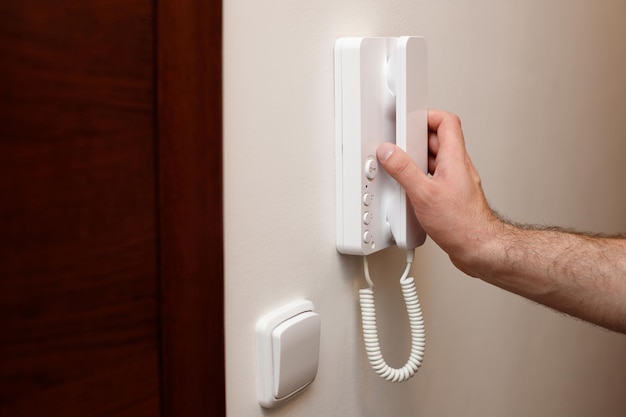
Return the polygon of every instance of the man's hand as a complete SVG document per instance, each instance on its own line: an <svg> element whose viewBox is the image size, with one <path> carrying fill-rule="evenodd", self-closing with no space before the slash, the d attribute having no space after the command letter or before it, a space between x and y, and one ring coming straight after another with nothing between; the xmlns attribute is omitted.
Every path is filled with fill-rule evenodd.
<svg viewBox="0 0 626 417"><path fill-rule="evenodd" d="M454 264L463 272L556 309L608 328L626 333L626 240L623 236L603 237L572 232L553 227L517 225L502 220L490 209L481 186L480 178L466 151L460 120L453 114L433 110L428 112L429 138L429 176L421 171L402 149L388 143L378 146L377 155L383 167L405 190L415 210L419 222L431 238L447 253Z"/></svg>
<svg viewBox="0 0 626 417"><path fill-rule="evenodd" d="M456 115L431 109L428 114L429 136L429 158L428 169L432 177L425 175L403 150L389 143L382 143L377 150L378 159L386 171L403 186L415 210L420 223L429 236L443 249L448 253L453 263L466 273L475 276L477 272L473 270L473 259L482 256L482 250L490 250L489 246L495 234L500 233L505 226L492 212L484 196L479 176L466 151L460 120Z"/></svg>

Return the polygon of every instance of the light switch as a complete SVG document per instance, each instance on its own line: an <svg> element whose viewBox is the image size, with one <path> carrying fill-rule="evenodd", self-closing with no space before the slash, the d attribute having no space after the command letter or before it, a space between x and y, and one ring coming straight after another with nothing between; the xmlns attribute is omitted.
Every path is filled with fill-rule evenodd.
<svg viewBox="0 0 626 417"><path fill-rule="evenodd" d="M258 363L258 376L257 381L259 402L264 407L274 407L289 399L309 386L316 376L318 368L321 324L319 315L313 311L313 302L306 300L298 300L269 313L259 320L256 327Z"/></svg>
<svg viewBox="0 0 626 417"><path fill-rule="evenodd" d="M318 314L313 312L305 312L289 319L282 323L273 330L272 335L274 378L274 397L279 399L287 396L312 382L317 372L319 352L320 318Z"/></svg>

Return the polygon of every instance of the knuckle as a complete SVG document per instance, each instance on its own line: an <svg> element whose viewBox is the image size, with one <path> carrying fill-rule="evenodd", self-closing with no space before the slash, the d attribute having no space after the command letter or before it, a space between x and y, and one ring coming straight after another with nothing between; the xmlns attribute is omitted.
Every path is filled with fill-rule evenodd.
<svg viewBox="0 0 626 417"><path fill-rule="evenodd" d="M450 113L450 118L452 122L460 127L462 126L462 122L460 117L456 114L452 113Z"/></svg>

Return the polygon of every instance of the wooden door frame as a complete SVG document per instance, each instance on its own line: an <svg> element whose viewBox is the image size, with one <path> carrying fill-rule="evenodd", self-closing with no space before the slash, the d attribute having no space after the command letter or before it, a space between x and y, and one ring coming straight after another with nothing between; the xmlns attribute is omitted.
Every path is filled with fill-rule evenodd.
<svg viewBox="0 0 626 417"><path fill-rule="evenodd" d="M222 126L222 0L162 0L156 2L156 34L157 56L156 74L157 100L156 107L158 155L159 266L161 287L161 368L162 416L167 417L225 416L224 313Z"/></svg>

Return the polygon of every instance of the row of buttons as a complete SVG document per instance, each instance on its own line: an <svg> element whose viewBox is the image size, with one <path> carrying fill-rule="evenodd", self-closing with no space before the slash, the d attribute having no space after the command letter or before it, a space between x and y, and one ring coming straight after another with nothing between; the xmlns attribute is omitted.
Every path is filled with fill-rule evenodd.
<svg viewBox="0 0 626 417"><path fill-rule="evenodd" d="M376 177L377 169L378 171L377 161L374 156L371 155L366 159L364 169L366 178L371 181ZM365 230L363 237L363 242L366 244L370 244L374 247L373 236L370 230ZM371 193L365 192L363 195L363 203L366 207L370 205L373 197ZM363 214L363 222L365 225L369 225L372 219L372 213L369 211L365 211Z"/></svg>
<svg viewBox="0 0 626 417"><path fill-rule="evenodd" d="M372 219L372 215L370 211L364 211L362 220L365 225L369 225ZM363 203L365 207L369 206L372 200L372 195L366 192L363 196ZM372 239L372 235L369 230L365 230L363 235L363 239L364 243L369 244Z"/></svg>

